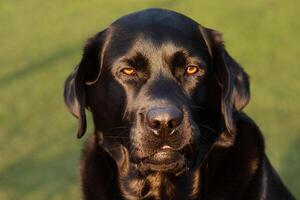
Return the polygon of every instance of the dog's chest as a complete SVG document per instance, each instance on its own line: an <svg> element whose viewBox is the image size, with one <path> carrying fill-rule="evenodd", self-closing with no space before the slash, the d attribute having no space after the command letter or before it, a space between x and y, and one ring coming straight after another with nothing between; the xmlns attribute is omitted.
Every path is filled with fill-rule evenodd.
<svg viewBox="0 0 300 200"><path fill-rule="evenodd" d="M176 186L175 185L169 178L165 176L160 173L153 173L144 178L134 178L128 179L126 178L121 181L121 190L123 193L124 198L128 200L150 199L157 200L165 200L172 199L174 198Z"/></svg>

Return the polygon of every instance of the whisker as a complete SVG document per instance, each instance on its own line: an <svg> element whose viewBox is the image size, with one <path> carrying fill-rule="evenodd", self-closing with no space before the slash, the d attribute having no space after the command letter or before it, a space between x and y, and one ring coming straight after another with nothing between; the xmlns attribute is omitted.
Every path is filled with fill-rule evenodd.
<svg viewBox="0 0 300 200"><path fill-rule="evenodd" d="M130 127L124 126L117 126L119 127L114 127L108 130L109 131L119 129L130 129Z"/></svg>
<svg viewBox="0 0 300 200"><path fill-rule="evenodd" d="M127 136L102 136L105 138L130 138Z"/></svg>
<svg viewBox="0 0 300 200"><path fill-rule="evenodd" d="M125 129L124 131L124 129L118 133L118 136L129 131L129 129Z"/></svg>
<svg viewBox="0 0 300 200"><path fill-rule="evenodd" d="M118 133L116 134L118 135L116 135L112 133L110 133L114 135L103 135L104 138L108 138L119 139L127 139L127 141L130 137L126 135L121 135L124 133L128 132L127 128L126 130L122 131Z"/></svg>
<svg viewBox="0 0 300 200"><path fill-rule="evenodd" d="M201 106L191 105L190 104L190 108L193 108L205 110L205 108Z"/></svg>
<svg viewBox="0 0 300 200"><path fill-rule="evenodd" d="M209 130L214 133L217 134L217 132L212 128L207 125L199 123L197 124L202 127L207 129L208 130Z"/></svg>

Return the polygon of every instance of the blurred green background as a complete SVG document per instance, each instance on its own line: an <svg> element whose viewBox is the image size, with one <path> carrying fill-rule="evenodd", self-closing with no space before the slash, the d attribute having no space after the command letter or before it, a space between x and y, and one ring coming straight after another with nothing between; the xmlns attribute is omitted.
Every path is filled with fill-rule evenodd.
<svg viewBox="0 0 300 200"><path fill-rule="evenodd" d="M80 186L78 178L78 161L84 139L78 141L75 134L77 123L64 106L62 94L64 80L81 58L83 44L87 38L107 26L118 17L136 10L152 7L162 7L182 12L204 25L223 32L227 47L232 56L240 62L251 77L252 99L246 110L261 128L266 139L267 152L273 164L285 182L297 198L300 198L300 119L300 71L299 66L300 46L300 22L300 0L258 0L246 1L234 0L230 1L218 0L211 1L189 0L118 0L114 1L94 0L89 1L69 0L53 0L49 1L35 0L0 0L0 7L0 137L0 200L20 199L25 200L80 199Z"/></svg>

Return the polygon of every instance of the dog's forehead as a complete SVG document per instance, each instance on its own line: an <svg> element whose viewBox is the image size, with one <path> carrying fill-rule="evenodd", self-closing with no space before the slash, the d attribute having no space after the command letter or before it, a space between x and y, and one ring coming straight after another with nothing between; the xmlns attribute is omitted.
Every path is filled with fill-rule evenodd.
<svg viewBox="0 0 300 200"><path fill-rule="evenodd" d="M154 8L150 9L144 10L127 15L120 18L113 23L112 22L112 26L126 29L130 30L137 29L142 29L146 30L157 29L156 27L162 25L166 27L172 28L178 31L187 31L185 32L193 31L197 29L199 24L190 18L182 14L169 10Z"/></svg>
<svg viewBox="0 0 300 200"><path fill-rule="evenodd" d="M181 44L176 40L164 40L159 43L151 38L147 37L147 35L139 35L132 43L125 55L126 57L131 58L129 57L134 57L137 55L141 55L146 58L151 59L149 60L154 59L156 60L163 57L169 57L180 51L192 54L193 50L190 44L186 43L185 44Z"/></svg>
<svg viewBox="0 0 300 200"><path fill-rule="evenodd" d="M122 56L131 52L140 52L145 55L152 55L160 53L167 52L170 54L174 53L179 50L187 50L191 53L197 51L202 51L207 52L207 48L199 29L199 24L184 15L171 11L159 9L149 9L144 11L139 12L128 15L121 18L112 24L109 28L111 33L108 48L109 57L113 59Z"/></svg>

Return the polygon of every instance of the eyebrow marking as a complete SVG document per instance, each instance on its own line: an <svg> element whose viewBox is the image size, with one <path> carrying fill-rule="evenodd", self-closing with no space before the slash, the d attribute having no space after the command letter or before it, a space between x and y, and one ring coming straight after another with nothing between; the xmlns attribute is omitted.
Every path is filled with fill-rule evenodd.
<svg viewBox="0 0 300 200"><path fill-rule="evenodd" d="M176 52L172 55L170 64L171 64L172 67L183 66L185 66L187 62L187 52L182 50L180 50Z"/></svg>
<svg viewBox="0 0 300 200"><path fill-rule="evenodd" d="M172 67L176 67L183 66L183 67L187 65L203 65L204 63L202 59L200 57L192 55L188 50L184 49L181 49L177 51L171 56L171 60L168 62L170 63Z"/></svg>
<svg viewBox="0 0 300 200"><path fill-rule="evenodd" d="M135 55L134 56L130 56L124 59L123 62L124 62L130 66L138 68L146 67L149 63L148 59L140 52L135 52Z"/></svg>

